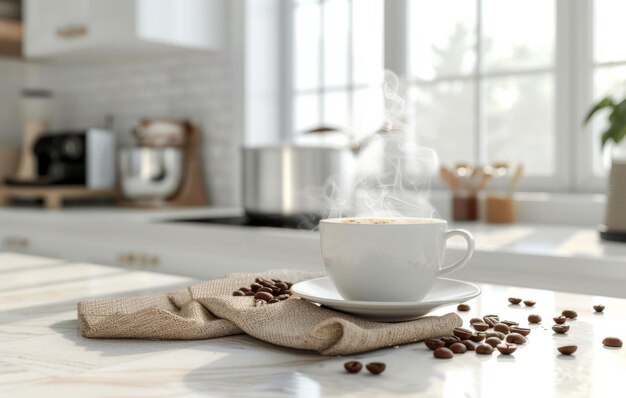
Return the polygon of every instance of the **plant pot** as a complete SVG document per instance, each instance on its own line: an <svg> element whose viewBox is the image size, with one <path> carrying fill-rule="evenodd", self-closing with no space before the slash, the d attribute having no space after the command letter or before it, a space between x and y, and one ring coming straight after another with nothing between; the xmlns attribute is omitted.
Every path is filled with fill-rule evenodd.
<svg viewBox="0 0 626 398"><path fill-rule="evenodd" d="M601 239L611 241L626 242L626 139L612 147L612 163L609 178L604 224L599 227Z"/></svg>

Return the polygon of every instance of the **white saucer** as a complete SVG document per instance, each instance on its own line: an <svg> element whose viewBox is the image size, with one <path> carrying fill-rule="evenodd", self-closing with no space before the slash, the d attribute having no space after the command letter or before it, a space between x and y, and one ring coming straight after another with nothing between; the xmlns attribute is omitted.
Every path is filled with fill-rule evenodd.
<svg viewBox="0 0 626 398"><path fill-rule="evenodd" d="M438 278L433 287L424 299L418 302L385 302L363 301L352 301L343 299L328 276L296 283L291 287L291 291L302 298L345 312L354 314L372 320L390 322L395 322L411 320L418 318L441 306L467 301L478 296L481 292L480 288L470 283L452 279Z"/></svg>

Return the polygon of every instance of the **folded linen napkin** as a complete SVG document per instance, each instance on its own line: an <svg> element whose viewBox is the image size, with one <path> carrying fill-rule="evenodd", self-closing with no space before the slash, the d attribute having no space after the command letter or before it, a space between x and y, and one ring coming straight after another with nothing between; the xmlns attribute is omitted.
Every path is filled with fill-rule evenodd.
<svg viewBox="0 0 626 398"><path fill-rule="evenodd" d="M397 323L375 322L316 305L308 301L292 298L272 304L255 304L254 298L249 296L239 297L232 296L233 291L253 283L256 277L268 279L274 278L295 283L300 281L322 276L321 274L289 270L274 270L260 273L242 273L232 274L222 279L205 282L159 296L91 300L78 303L78 316L80 331L83 336L91 338L122 338L186 340L207 339L243 333L280 346L316 351L324 355L338 355L358 353L452 334L453 328L462 326L462 320L457 314L451 313L441 316L428 316L412 321Z"/></svg>

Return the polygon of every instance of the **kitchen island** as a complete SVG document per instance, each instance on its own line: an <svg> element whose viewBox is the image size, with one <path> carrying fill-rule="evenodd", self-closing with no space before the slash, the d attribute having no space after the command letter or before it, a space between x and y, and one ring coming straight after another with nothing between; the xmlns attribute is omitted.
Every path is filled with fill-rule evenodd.
<svg viewBox="0 0 626 398"><path fill-rule="evenodd" d="M606 348L601 344L605 336L616 336L626 340L626 300L481 283L482 295L469 302L472 310L459 314L467 327L470 318L491 313L526 326L529 313L541 314L543 323L530 326L529 342L510 356L480 356L471 351L449 359L435 359L422 342L345 357L324 357L314 353L281 348L241 335L202 341L87 340L78 334L75 303L86 298L143 295L172 290L196 282L191 278L84 263L73 263L41 257L0 252L0 397L92 397L283 396L313 397L320 396L364 396L503 397L596 397L620 396L622 387L621 375L626 371L626 348ZM348 360L358 360L364 363L378 361L386 362L387 370L377 377L364 371L355 375L345 373L343 363ZM577 319L568 321L572 328L566 335L556 335L551 331L552 318L564 309L574 309L579 315ZM579 348L573 356L559 355L556 346L575 343ZM506 299L511 296L535 300L536 306L510 305ZM607 307L603 314L593 312L592 305L601 303ZM451 306L436 311L441 314L456 310Z"/></svg>

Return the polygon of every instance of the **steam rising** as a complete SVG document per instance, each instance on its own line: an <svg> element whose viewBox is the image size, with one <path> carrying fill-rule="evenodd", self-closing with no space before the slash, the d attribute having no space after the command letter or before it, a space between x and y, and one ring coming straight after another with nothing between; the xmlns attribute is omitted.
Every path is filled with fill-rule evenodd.
<svg viewBox="0 0 626 398"><path fill-rule="evenodd" d="M438 163L436 152L430 148L419 145L419 136L407 122L406 105L404 98L399 94L400 84L398 77L392 71L386 71L382 91L385 98L384 126L359 154L356 160L356 174L351 188L346 192L341 191L340 186L334 178L330 179L325 189L327 206L326 216L330 218L350 216L363 217L436 217L437 213L428 200L430 189L430 177L437 171Z"/></svg>

